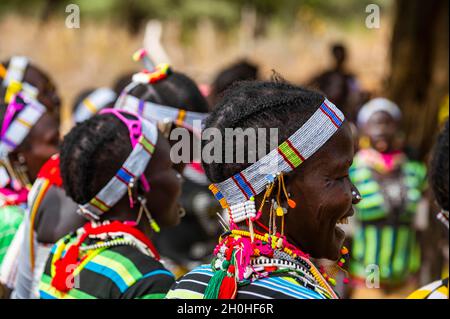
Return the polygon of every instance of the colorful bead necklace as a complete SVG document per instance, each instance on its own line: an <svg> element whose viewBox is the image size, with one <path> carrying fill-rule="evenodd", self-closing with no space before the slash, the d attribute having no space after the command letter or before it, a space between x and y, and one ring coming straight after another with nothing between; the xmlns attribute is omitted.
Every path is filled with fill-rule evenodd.
<svg viewBox="0 0 450 319"><path fill-rule="evenodd" d="M141 232L136 227L136 223L132 222L109 221L105 221L101 223L90 222L76 232L77 236L75 242L71 245L73 235L67 235L62 244L58 245L52 259L52 286L58 290L64 292L68 292L71 288L68 284L68 277L77 275L87 263L87 262L104 250L111 247L126 245L135 247L145 254L159 260L160 256L154 247L152 242ZM89 245L85 245L85 241L89 239L92 240L99 240L99 242Z"/></svg>

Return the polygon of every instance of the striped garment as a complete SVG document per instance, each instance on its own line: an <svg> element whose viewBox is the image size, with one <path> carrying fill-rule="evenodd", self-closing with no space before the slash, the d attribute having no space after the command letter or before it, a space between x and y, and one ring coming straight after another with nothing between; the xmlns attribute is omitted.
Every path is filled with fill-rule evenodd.
<svg viewBox="0 0 450 319"><path fill-rule="evenodd" d="M19 206L5 206L0 208L0 269L2 264L3 260L14 237L24 217L24 209Z"/></svg>
<svg viewBox="0 0 450 319"><path fill-rule="evenodd" d="M399 192L398 198L400 208L392 209L386 196L389 185L380 183L375 176L374 170L365 163L363 158L358 153L350 170L350 178L361 194L363 199L356 207L356 218L358 222L355 231L350 267L351 273L356 277L365 279L369 265L379 265L381 283L402 283L419 270L421 255L419 244L413 224L414 220L426 183L426 170L423 164L406 160L401 166L401 177L395 181L395 186Z"/></svg>
<svg viewBox="0 0 450 319"><path fill-rule="evenodd" d="M449 299L449 278L445 279L436 281L421 288L416 291L410 295L407 299Z"/></svg>
<svg viewBox="0 0 450 319"><path fill-rule="evenodd" d="M300 285L293 277L284 276L273 276L258 280L250 284L238 288L236 299L326 299L325 297ZM208 283L213 275L211 265L203 265L196 268L183 277L172 286L171 290L167 294L166 299L203 299L205 290Z"/></svg>
<svg viewBox="0 0 450 319"><path fill-rule="evenodd" d="M74 279L75 287L67 293L63 293L55 289L51 284L54 273L54 266L53 257L66 238L55 244L45 267L44 273L39 287L41 299L163 299L170 287L174 282L173 274L166 270L161 263L130 246L120 246L109 248L102 248L91 251L92 253L81 265L80 270L76 269L74 273ZM69 244L73 242L76 237L72 236Z"/></svg>

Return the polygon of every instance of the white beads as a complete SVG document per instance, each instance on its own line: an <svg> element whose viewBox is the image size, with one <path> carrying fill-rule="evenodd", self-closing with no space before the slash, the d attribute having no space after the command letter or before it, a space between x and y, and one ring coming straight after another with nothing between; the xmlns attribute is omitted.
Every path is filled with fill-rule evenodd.
<svg viewBox="0 0 450 319"><path fill-rule="evenodd" d="M254 218L256 217L256 207L254 199L252 199L247 201L230 206L231 216L234 223L238 223L243 221L247 219Z"/></svg>

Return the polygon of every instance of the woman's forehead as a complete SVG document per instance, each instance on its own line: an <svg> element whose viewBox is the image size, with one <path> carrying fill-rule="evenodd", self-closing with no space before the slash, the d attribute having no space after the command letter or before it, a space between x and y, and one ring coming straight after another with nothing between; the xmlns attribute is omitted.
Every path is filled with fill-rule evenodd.
<svg viewBox="0 0 450 319"><path fill-rule="evenodd" d="M354 148L353 137L350 126L345 121L342 126L336 133L315 155L317 154L316 158L320 165L327 166L346 165L352 161L354 154Z"/></svg>

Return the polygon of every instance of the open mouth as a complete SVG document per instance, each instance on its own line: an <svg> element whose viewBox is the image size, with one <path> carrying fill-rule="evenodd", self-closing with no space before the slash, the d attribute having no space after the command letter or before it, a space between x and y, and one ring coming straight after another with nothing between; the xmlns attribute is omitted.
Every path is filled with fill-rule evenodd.
<svg viewBox="0 0 450 319"><path fill-rule="evenodd" d="M348 224L348 217L344 217L340 219L339 219L336 224Z"/></svg>

